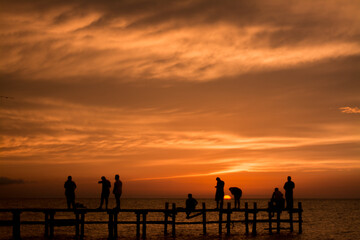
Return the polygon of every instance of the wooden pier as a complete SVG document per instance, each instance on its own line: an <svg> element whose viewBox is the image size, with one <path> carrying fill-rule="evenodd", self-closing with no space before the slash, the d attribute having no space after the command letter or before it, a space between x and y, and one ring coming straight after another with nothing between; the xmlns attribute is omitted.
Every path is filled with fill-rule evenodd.
<svg viewBox="0 0 360 240"><path fill-rule="evenodd" d="M74 233L76 237L81 238L85 236L85 225L92 224L104 224L108 225L108 237L115 240L118 236L118 225L125 224L136 225L136 237L145 239L148 225L159 224L164 226L163 231L164 235L168 235L168 229L170 225L172 238L176 236L176 225L180 225L193 224L202 225L203 234L207 235L207 225L212 224L218 225L218 234L223 235L223 226L225 225L227 235L231 235L231 224L239 223L244 224L245 229L244 234L250 234L249 228L250 224L252 228L251 234L256 235L258 226L260 224L267 226L266 230L271 234L275 231L279 234L281 229L285 228L280 226L286 224L292 233L294 230L294 223L298 223L298 232L302 234L302 213L303 211L301 202L298 203L298 207L291 210L281 211L274 211L269 202L268 208L257 208L257 203L253 202L253 207L249 209L249 205L246 201L244 209L231 209L231 204L227 203L227 208L221 209L207 209L204 202L202 208L192 211L190 218L199 218L199 221L177 221L177 214L186 214L186 209L179 208L173 203L171 208L169 208L169 203L165 203L165 209L123 209L119 210L79 209L74 210L62 209L0 209L0 212L4 213L8 212L12 213L12 220L0 220L0 226L9 226L13 228L13 239L21 239L20 225L44 225L44 236L50 238L54 236L54 227L69 226L74 226ZM26 212L39 213L44 213L44 220L40 221L21 221L21 214ZM85 218L87 213L98 213L100 212L108 214L108 221L86 221ZM155 221L151 221L147 220L147 216L152 213L163 213L163 220ZM63 213L70 212L74 213L74 219L56 219L56 213ZM134 213L134 221L121 221L121 213ZM218 220L214 221L207 220L207 213L218 214ZM244 213L244 219L233 219L232 214L237 212ZM262 212L267 213L265 218L258 215ZM294 219L294 214L297 214L297 219ZM285 216L289 218L280 219Z"/></svg>

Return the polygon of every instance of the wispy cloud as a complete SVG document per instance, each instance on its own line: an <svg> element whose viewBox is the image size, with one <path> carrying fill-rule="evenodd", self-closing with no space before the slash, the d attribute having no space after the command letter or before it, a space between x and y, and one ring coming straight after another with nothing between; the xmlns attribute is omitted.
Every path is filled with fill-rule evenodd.
<svg viewBox="0 0 360 240"><path fill-rule="evenodd" d="M291 162L286 162L280 159L278 163L274 163L274 159L259 159L255 162L250 162L238 163L244 160L235 161L227 167L222 168L221 170L210 172L206 172L178 175L174 175L158 177L137 178L129 179L129 181L148 181L152 180L173 179L189 178L198 177L212 176L217 175L219 176L224 175L231 173L250 172L259 172L263 173L270 172L319 172L332 171L347 170L352 167L356 169L360 169L360 164L358 160L346 160L339 164L337 160L325 160L321 161L317 160L310 161L302 160L294 160Z"/></svg>
<svg viewBox="0 0 360 240"><path fill-rule="evenodd" d="M338 109L342 110L340 111L344 113L353 114L360 113L360 109L357 107L342 107Z"/></svg>

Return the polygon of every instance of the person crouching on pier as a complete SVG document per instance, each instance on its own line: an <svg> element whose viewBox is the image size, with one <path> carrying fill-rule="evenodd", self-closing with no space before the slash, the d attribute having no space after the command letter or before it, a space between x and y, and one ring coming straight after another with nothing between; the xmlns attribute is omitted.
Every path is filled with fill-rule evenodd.
<svg viewBox="0 0 360 240"><path fill-rule="evenodd" d="M240 199L242 195L242 190L240 188L236 187L230 187L229 190L230 191L233 196L234 194L235 207L233 208L237 209L240 209Z"/></svg>
<svg viewBox="0 0 360 240"><path fill-rule="evenodd" d="M279 190L278 188L275 188L275 190L272 195L271 201L274 211L280 212L284 209L285 201L283 197L283 195ZM273 216L274 214L274 212L273 211Z"/></svg>
<svg viewBox="0 0 360 240"><path fill-rule="evenodd" d="M98 209L102 209L102 205L103 205L105 199L105 206L107 210L108 208L108 200L110 193L111 184L109 180L108 180L103 176L102 175L101 179L102 180L97 183L102 184L101 200L100 205Z"/></svg>
<svg viewBox="0 0 360 240"><path fill-rule="evenodd" d="M187 214L186 218L188 219L191 212L194 211L198 203L196 199L192 197L192 194L188 194L188 199L186 201L186 216Z"/></svg>

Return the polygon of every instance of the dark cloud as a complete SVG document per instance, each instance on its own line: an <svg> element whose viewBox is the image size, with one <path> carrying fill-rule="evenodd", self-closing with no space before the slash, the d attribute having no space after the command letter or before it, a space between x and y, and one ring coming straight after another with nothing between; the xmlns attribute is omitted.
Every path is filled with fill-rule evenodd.
<svg viewBox="0 0 360 240"><path fill-rule="evenodd" d="M17 2L3 1L3 24L0 29L2 38L0 46L7 61L0 64L0 72L11 73L31 79L49 79L62 81L58 78L87 77L102 79L108 77L116 77L118 81L165 80L176 80L199 81L214 78L224 78L226 74L263 70L268 64L283 68L289 67L280 55L285 54L290 61L298 61L293 64L309 62L358 53L360 31L356 17L359 10L353 2L345 2L340 9L336 1L315 1L301 4L295 1L210 1L206 0L173 2L162 1L75 1L70 3L59 1L21 1ZM259 57L259 51L264 51L264 59ZM239 61L226 59L235 57ZM193 52L197 53L192 57L188 56ZM300 50L304 50L303 54L298 55Z"/></svg>
<svg viewBox="0 0 360 240"><path fill-rule="evenodd" d="M25 181L21 179L13 179L5 177L1 177L0 175L0 186L7 185L17 184L21 184L25 183Z"/></svg>
<svg viewBox="0 0 360 240"><path fill-rule="evenodd" d="M98 10L103 16L89 26L94 27L105 27L115 19L132 17L131 23L126 28L136 28L153 27L163 24L171 24L173 29L188 26L222 23L227 23L241 28L260 25L269 27L270 32L266 30L258 34L254 41L261 41L261 39L269 39L271 45L275 46L292 43L298 43L304 41L319 41L319 37L323 41L335 41L343 39L348 39L354 41L358 40L360 33L351 15L360 12L355 1L345 1L340 8L337 1L329 1L323 0L300 3L296 1L230 1L212 1L206 0L184 1L168 1L164 0L152 1L140 0L136 1L74 1L70 3L61 1L15 1L2 1L3 8L10 12L35 12L46 15L49 10L64 9L60 14L53 17L53 24L60 24ZM275 32L270 30L275 27Z"/></svg>

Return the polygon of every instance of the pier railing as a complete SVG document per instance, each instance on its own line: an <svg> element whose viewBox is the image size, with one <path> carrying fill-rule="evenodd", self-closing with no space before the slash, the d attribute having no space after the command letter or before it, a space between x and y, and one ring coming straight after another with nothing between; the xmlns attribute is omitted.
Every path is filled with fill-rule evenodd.
<svg viewBox="0 0 360 240"><path fill-rule="evenodd" d="M278 234L281 229L287 229L294 232L294 223L298 225L298 232L302 234L302 213L303 211L301 202L298 203L298 208L284 211L274 209L270 202L267 208L257 208L257 203L253 202L253 208L249 208L247 201L244 209L231 209L231 204L227 203L227 208L213 209L207 209L205 203L202 203L202 208L191 211L192 216L188 217L201 219L197 221L181 221L177 220L177 215L188 211L183 208L177 208L174 202L169 209L169 203L165 203L165 209L113 209L109 210L91 209L77 209L73 210L63 209L34 209L30 208L26 209L0 209L0 212L8 212L12 213L12 220L0 220L0 226L10 226L13 230L13 239L21 239L20 225L44 225L44 233L45 237L54 237L54 227L71 226L75 226L75 236L82 238L85 234L85 225L90 224L104 224L108 225L108 237L111 239L118 237L118 225L125 224L136 225L136 238L146 238L147 226L153 224L159 224L164 226L164 235L168 235L168 229L171 225L171 236L176 237L176 225L202 225L203 234L207 235L207 224L218 224L218 235L223 234L223 226L225 225L227 235L231 234L231 224L240 223L244 224L245 228L245 234L250 234L249 227L252 226L251 234L257 235L257 224L263 224L268 225L266 229L271 235L274 229ZM39 213L44 213L44 220L34 221L29 221L21 220L21 214L26 212ZM98 213L100 212L108 214L108 221L86 221L85 217L87 213ZM66 212L74 212L74 219L55 219L56 213L63 213ZM163 220L147 220L147 215L151 213L163 213ZM131 221L125 221L121 220L121 213L134 213L135 220ZM210 221L207 217L207 213L213 213L218 214L218 219ZM244 213L243 218L233 219L232 214L237 212ZM261 212L267 213L266 217L258 215ZM286 223L288 228L280 227ZM298 216L294 220L294 214Z"/></svg>

